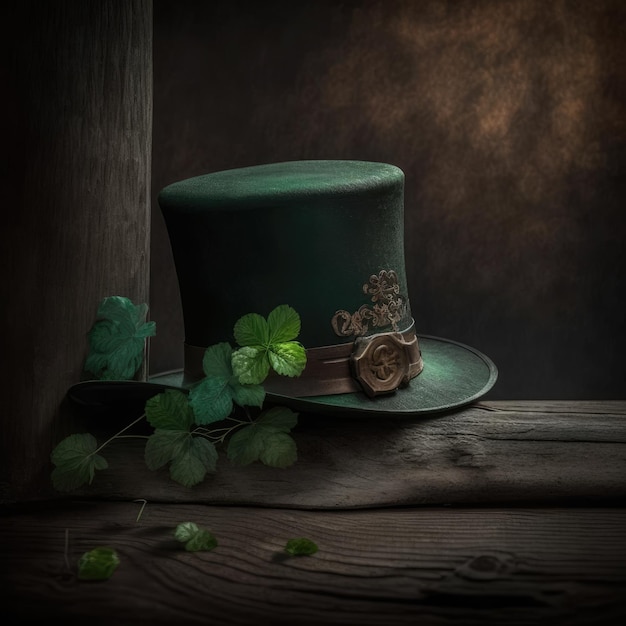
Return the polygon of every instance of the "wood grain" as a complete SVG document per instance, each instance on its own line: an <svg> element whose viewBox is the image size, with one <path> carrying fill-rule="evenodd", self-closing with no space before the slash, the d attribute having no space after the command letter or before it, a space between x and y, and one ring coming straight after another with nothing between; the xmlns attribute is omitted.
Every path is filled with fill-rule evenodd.
<svg viewBox="0 0 626 626"><path fill-rule="evenodd" d="M88 345L87 336L101 299L110 295L124 295L138 302L148 302L152 93L152 4L150 0L112 1L79 3L63 0L55 3L9 2L6 20L10 41L5 67L7 92L3 102L8 108L5 153L10 156L3 188L3 243L0 247L0 267L3 289L1 379L5 398L2 437L3 467L0 490L8 497L32 496L47 479L47 461L52 443L68 429L69 416L61 405L68 387L80 379Z"/></svg>
<svg viewBox="0 0 626 626"><path fill-rule="evenodd" d="M625 509L553 508L412 508L388 510L318 512L148 503L139 521L135 521L142 504L80 502L57 508L20 508L3 518L0 533L5 597L4 614L32 620L61 618L65 624L251 624L506 624L617 624L626 611L626 513ZM110 580L102 583L77 582L75 564L82 553L99 545L109 545L119 552L121 564ZM214 532L219 546L209 553L187 553L172 538L176 524L190 520ZM317 543L320 551L312 557L289 558L283 551L287 539L306 535Z"/></svg>
<svg viewBox="0 0 626 626"><path fill-rule="evenodd" d="M574 502L590 504L626 502L626 403L610 402L484 402L455 413L416 419L361 419L302 415L293 434L298 447L298 462L283 471L256 464L237 468L222 455L216 473L191 489L170 481L167 468L154 472L147 469L143 460L143 439L120 440L103 451L111 468L98 473L92 485L76 495L117 500L145 498L151 501L249 505L311 509L325 509L420 505L529 503L551 505ZM90 421L86 416L85 429L102 424L102 418ZM99 439L103 442L109 434L102 433Z"/></svg>

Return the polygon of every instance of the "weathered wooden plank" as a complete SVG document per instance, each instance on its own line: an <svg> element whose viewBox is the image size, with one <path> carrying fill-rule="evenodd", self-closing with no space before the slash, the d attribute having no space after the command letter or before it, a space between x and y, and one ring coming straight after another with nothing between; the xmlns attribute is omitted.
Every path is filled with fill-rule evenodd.
<svg viewBox="0 0 626 626"><path fill-rule="evenodd" d="M31 497L47 479L47 461L51 444L68 429L68 416L61 406L68 387L79 380L87 350L87 335L102 297L121 294L139 302L148 302L152 96L152 0L85 2L62 1L47 3L14 0L8 3L7 27L8 57L4 59L5 117L9 122L4 147L9 166L3 186L3 242L0 246L0 268L3 293L0 324L3 338L0 362L4 398L0 487L5 497Z"/></svg>
<svg viewBox="0 0 626 626"><path fill-rule="evenodd" d="M21 509L2 519L0 553L6 596L2 614L16 614L25 619L62 619L64 623L110 624L113 619L125 624L416 624L618 624L626 609L626 510L601 508L485 509L418 508L333 512L316 512L191 505L148 504L137 522L140 503L79 503L56 509L44 508ZM81 583L75 579L75 564L83 552L99 545L108 545L118 550L122 563L111 579L103 583ZM173 539L173 530L180 521L192 521L211 530L220 542L210 553L187 553ZM319 553L310 557L290 558L282 551L287 540L299 536L309 537L319 545Z"/></svg>
<svg viewBox="0 0 626 626"><path fill-rule="evenodd" d="M626 399L624 400L598 400L594 401L586 400L513 400L484 401L476 404L487 410L492 410L501 413L509 411L521 412L570 414L574 413L590 415L598 414L603 415L626 415Z"/></svg>
<svg viewBox="0 0 626 626"><path fill-rule="evenodd" d="M551 505L583 500L588 503L626 501L626 403L482 403L454 413L417 419L361 420L302 415L294 434L300 455L295 465L282 471L257 464L237 468L222 456L216 473L189 490L171 481L167 469L151 472L143 464L143 440L117 441L103 452L111 468L98 473L93 484L79 495L124 500L143 497L151 501L252 505L306 509L326 509L406 505L540 503Z"/></svg>

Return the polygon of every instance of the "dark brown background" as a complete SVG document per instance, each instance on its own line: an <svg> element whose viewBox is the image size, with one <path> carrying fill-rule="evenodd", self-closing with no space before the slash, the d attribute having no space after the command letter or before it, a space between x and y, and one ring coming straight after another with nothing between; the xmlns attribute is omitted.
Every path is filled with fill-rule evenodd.
<svg viewBox="0 0 626 626"><path fill-rule="evenodd" d="M622 1L571 2L468 0L461 2L390 0L290 2L186 1L154 0L154 97L151 316L157 323L157 336L151 344L151 372L180 367L184 335L176 280L166 232L155 198L159 189L175 180L223 169L291 159L342 158L382 161L398 165L405 173L406 248L410 298L419 333L443 336L475 346L495 360L501 375L489 398L542 399L623 398L626 342L623 305L626 213L624 208L626 7Z"/></svg>

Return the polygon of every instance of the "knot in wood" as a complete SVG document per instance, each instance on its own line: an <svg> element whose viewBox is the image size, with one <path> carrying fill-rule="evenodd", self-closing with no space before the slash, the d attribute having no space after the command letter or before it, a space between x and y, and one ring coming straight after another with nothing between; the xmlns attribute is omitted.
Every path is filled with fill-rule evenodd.
<svg viewBox="0 0 626 626"><path fill-rule="evenodd" d="M456 574L466 579L473 580L491 580L504 577L514 571L515 567L515 559L512 554L501 552L489 552L474 557L456 569Z"/></svg>

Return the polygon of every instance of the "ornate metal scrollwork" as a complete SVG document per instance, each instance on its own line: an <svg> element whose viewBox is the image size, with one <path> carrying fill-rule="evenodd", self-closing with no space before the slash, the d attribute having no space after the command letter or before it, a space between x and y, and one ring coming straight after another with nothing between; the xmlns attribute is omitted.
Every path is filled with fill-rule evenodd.
<svg viewBox="0 0 626 626"><path fill-rule="evenodd" d="M378 328L392 327L393 331L398 331L398 322L407 315L408 303L407 298L400 294L397 273L393 270L381 270L378 275L373 274L362 288L364 293L371 296L373 306L365 304L352 314L345 310L337 310L331 321L334 332L339 336L360 336L365 335L371 327Z"/></svg>

